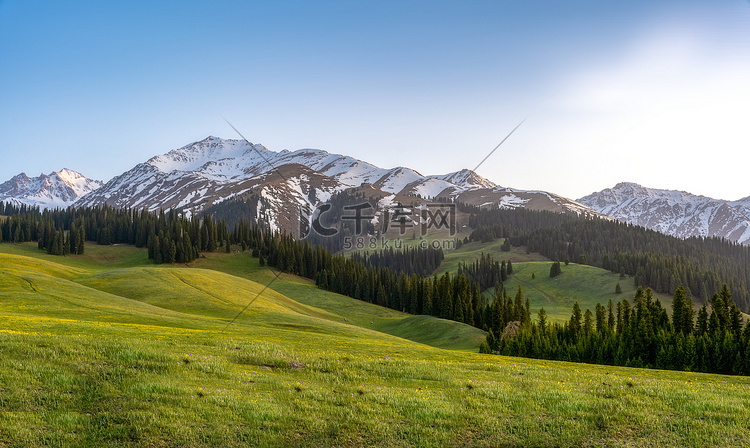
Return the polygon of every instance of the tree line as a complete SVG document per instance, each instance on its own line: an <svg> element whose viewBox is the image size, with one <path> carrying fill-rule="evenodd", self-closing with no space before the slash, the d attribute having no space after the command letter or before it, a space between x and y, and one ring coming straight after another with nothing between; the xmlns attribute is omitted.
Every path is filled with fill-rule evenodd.
<svg viewBox="0 0 750 448"><path fill-rule="evenodd" d="M458 274L463 274L479 285L480 291L483 292L493 287L497 288L513 274L513 268L511 260L496 261L491 254L482 252L479 258L469 264L462 262L458 264Z"/></svg>
<svg viewBox="0 0 750 448"><path fill-rule="evenodd" d="M391 248L368 252L356 252L351 255L351 260L362 262L367 267L387 267L392 270L409 274L417 274L421 276L429 276L438 269L444 258L444 254L441 248L406 247L400 250L395 250Z"/></svg>
<svg viewBox="0 0 750 448"><path fill-rule="evenodd" d="M11 202L6 202L0 201L0 216L10 216L18 214L25 214L31 212L40 213L40 208L37 206L35 206L24 204L17 205Z"/></svg>
<svg viewBox="0 0 750 448"><path fill-rule="evenodd" d="M187 218L178 215L175 211L151 213L144 210L118 209L106 205L94 207L58 209L40 211L35 208L8 216L0 225L0 242L18 243L37 240L39 248L56 255L81 254L85 250L84 241L93 241L101 245L126 244L148 248L148 258L158 263L188 262L197 258L201 252L215 250L228 247L229 233L224 222L211 219Z"/></svg>
<svg viewBox="0 0 750 448"><path fill-rule="evenodd" d="M728 287L724 285L719 292L713 295L708 305L704 303L696 313L691 299L684 287L678 287L674 293L671 318L658 299L654 299L652 290L639 287L631 304L627 299L614 303L610 300L607 305L597 304L594 311L582 311L578 303L574 304L570 319L563 323L550 323L543 308L539 311L537 320L533 321L527 316L509 313L496 301L492 303L492 320L486 341L481 344L480 352L506 355L611 365L733 374L750 374L750 322L745 323Z"/></svg>

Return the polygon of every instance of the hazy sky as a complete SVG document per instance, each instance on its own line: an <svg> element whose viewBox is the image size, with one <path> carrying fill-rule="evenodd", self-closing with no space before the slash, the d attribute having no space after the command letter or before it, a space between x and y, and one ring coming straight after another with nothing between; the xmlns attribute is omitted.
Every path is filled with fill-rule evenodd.
<svg viewBox="0 0 750 448"><path fill-rule="evenodd" d="M750 4L747 0L587 1L296 1L111 2L0 0L0 183L21 171L33 176L67 167L105 181L156 155L211 135L238 138L221 116L233 123L249 140L273 150L315 148L351 155L383 167L408 166L424 174L440 174L476 166L523 118L528 119L477 172L502 186L548 190L574 199L625 180L731 200L750 195Z"/></svg>

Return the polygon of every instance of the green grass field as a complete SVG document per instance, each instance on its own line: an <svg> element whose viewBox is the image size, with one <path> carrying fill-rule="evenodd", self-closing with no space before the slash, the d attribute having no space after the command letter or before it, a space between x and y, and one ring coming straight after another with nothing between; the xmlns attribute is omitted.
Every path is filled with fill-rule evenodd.
<svg viewBox="0 0 750 448"><path fill-rule="evenodd" d="M631 276L621 280L619 275L596 267L571 263L567 266L562 265L562 274L554 278L549 277L551 262L514 263L514 274L504 284L509 294L514 295L520 284L525 297L529 298L534 314L543 306L551 319L569 320L573 306L576 301L583 310L589 309L594 312L596 304L600 303L606 306L610 299L615 303L627 298L632 304L636 289ZM664 294L655 294L665 308L671 310L672 297ZM622 294L614 294L618 282L621 286Z"/></svg>
<svg viewBox="0 0 750 448"><path fill-rule="evenodd" d="M438 275L449 271L453 273L457 271L459 263L470 263L479 258L482 253L490 254L498 261L509 260L514 264L524 262L549 261L548 259L536 253L527 254L525 248L521 247L512 247L510 252L504 252L500 249L504 241L502 238L491 243L472 242L465 244L459 249L445 252L445 258L438 271Z"/></svg>
<svg viewBox="0 0 750 448"><path fill-rule="evenodd" d="M750 446L750 378L632 369L481 355L470 349L481 332L459 324L421 316L409 316L318 290L308 280L273 273L245 254L210 254L188 266L154 266L145 259L145 251L126 246L110 247L87 246L85 256L56 257L43 254L31 244L0 246L0 446L637 446ZM228 328L226 324L257 296L244 313Z"/></svg>
<svg viewBox="0 0 750 448"><path fill-rule="evenodd" d="M499 249L504 240L500 240L484 245L478 242L469 243L457 250L446 253L445 259L440 268L439 273L449 272L456 273L459 263L470 263L478 259L482 253L490 253L497 261L510 260L513 264L514 274L503 284L508 294L514 297L520 285L525 297L529 299L533 318L542 306L550 319L559 321L569 320L575 301L584 311L589 308L593 312L597 303L607 305L608 300L615 302L628 299L631 303L637 289L631 276L621 279L619 275L596 267L572 263L566 266L562 265L563 274L555 278L550 278L549 273L552 262L536 253L527 253L524 247L513 247L510 252L503 252ZM665 308L671 310L672 297L665 294L655 294ZM484 293L488 299L494 295L494 287ZM621 286L622 294L614 294L618 282Z"/></svg>

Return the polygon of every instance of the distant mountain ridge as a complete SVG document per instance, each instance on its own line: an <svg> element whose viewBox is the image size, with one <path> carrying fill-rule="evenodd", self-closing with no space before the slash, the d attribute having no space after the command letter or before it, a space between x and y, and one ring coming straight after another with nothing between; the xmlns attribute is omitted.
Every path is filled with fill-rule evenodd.
<svg viewBox="0 0 750 448"><path fill-rule="evenodd" d="M734 201L727 201L696 195L682 191L647 188L635 183L625 182L578 199L580 203L620 221L638 225L670 235L682 238L693 237L722 237L741 244L750 244L750 197Z"/></svg>
<svg viewBox="0 0 750 448"><path fill-rule="evenodd" d="M95 190L103 185L101 181L90 179L75 171L65 168L57 172L53 172L47 175L43 173L36 177L28 177L25 173L21 173L0 185L0 201L13 204L19 206L23 204L34 206L38 206L43 209L54 208L66 208L83 196Z"/></svg>
<svg viewBox="0 0 750 448"><path fill-rule="evenodd" d="M271 227L289 229L301 209L310 210L319 202L325 202L333 194L352 188L367 186L382 195L390 195L395 202L407 198L418 201L430 198L451 198L475 205L529 208L600 215L577 202L549 193L502 188L467 169L443 175L425 176L408 167L380 168L362 160L317 149L271 151L262 145L234 139L226 139L210 136L205 139L151 158L109 181L101 188L78 200L76 206L90 206L106 204L117 207L145 208L149 210L176 209L191 213L197 213L230 199L260 197L268 204L265 213Z"/></svg>

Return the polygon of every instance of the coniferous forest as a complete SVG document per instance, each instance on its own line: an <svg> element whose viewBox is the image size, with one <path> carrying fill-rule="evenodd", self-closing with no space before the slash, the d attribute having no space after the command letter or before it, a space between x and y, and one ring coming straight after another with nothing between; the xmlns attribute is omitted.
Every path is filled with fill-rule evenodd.
<svg viewBox="0 0 750 448"><path fill-rule="evenodd" d="M395 250L391 248L370 252L357 252L351 255L352 260L364 263L365 267L386 267L394 271L403 272L407 274L417 274L421 276L430 276L440 265L444 258L443 249L430 247L424 248L419 247L413 248L407 246L400 250Z"/></svg>
<svg viewBox="0 0 750 448"><path fill-rule="evenodd" d="M513 266L510 260L501 262L497 261L489 254L481 253L480 258L471 263L459 263L458 270L458 274L463 274L479 285L481 291L483 292L493 287L498 288L506 281L509 276L513 274Z"/></svg>
<svg viewBox="0 0 750 448"><path fill-rule="evenodd" d="M696 313L691 300L684 287L678 287L674 294L671 319L658 299L654 300L652 289L638 289L631 305L627 299L614 303L610 300L607 305L598 304L593 312L588 309L584 311L575 303L569 321L562 324L549 322L543 307L534 321L529 314L521 315L506 312L508 304L496 299L491 306L492 324L486 341L480 346L480 352L506 355L589 363L728 374L750 374L750 321L744 325L742 314L736 306L729 289L725 284L719 292L714 294L709 304L703 304Z"/></svg>

